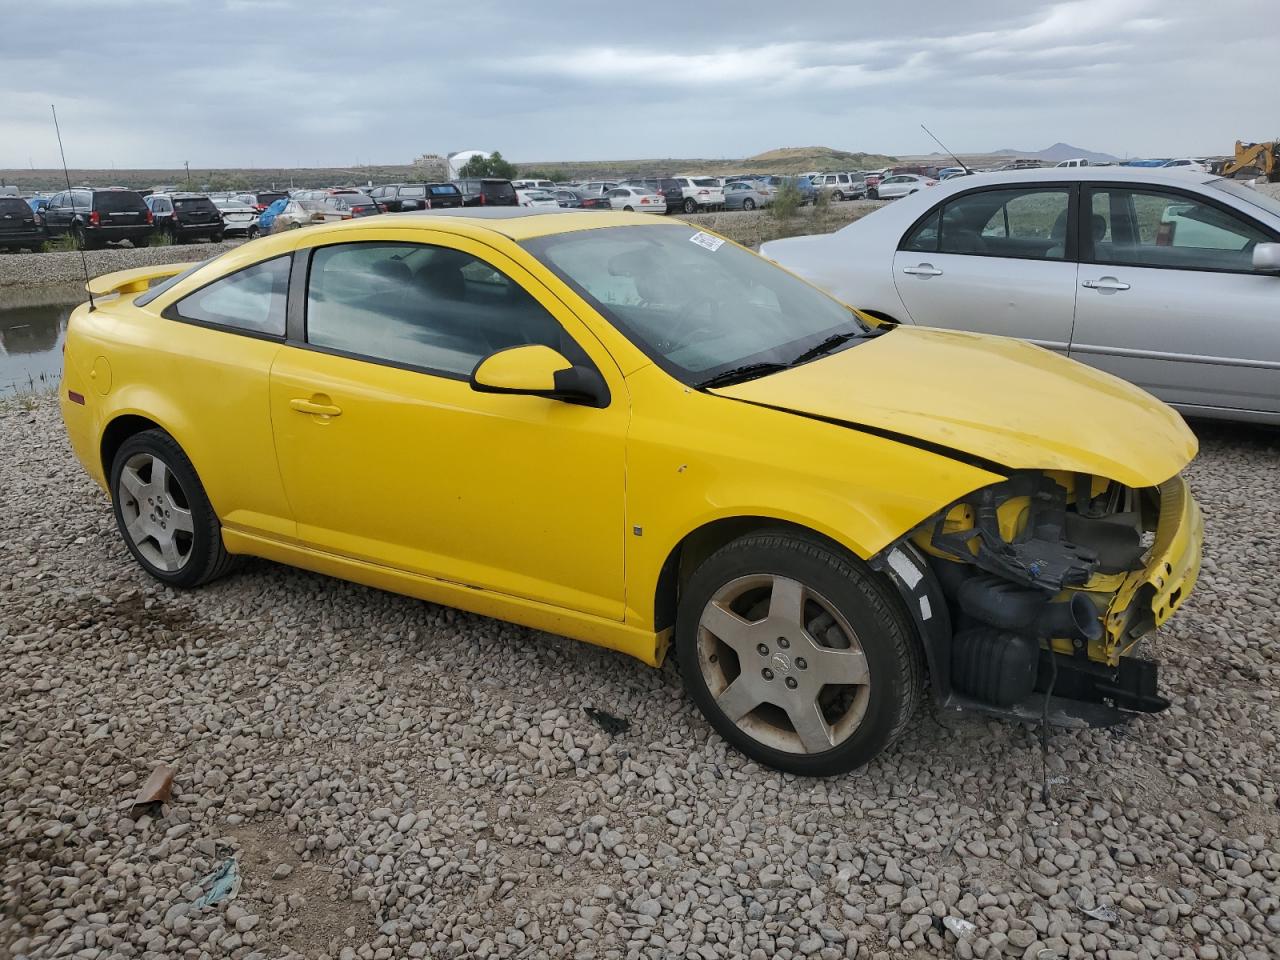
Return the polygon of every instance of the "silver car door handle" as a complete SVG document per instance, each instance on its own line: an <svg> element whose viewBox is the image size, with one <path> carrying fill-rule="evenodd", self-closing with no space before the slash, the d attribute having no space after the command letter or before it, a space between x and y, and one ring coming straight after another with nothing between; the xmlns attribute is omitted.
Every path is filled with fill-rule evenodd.
<svg viewBox="0 0 1280 960"><path fill-rule="evenodd" d="M1098 280L1088 280L1082 282L1082 286L1086 288L1107 291L1121 291L1130 289L1130 285L1120 281L1112 277L1104 277Z"/></svg>
<svg viewBox="0 0 1280 960"><path fill-rule="evenodd" d="M934 267L926 262L913 267L904 267L902 271L904 274L929 277L942 275L943 271Z"/></svg>

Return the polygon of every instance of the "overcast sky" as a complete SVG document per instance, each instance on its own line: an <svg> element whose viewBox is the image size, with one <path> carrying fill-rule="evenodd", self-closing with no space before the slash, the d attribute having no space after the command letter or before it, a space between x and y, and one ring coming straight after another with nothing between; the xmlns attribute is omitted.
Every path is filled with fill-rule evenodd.
<svg viewBox="0 0 1280 960"><path fill-rule="evenodd" d="M1106 0L877 3L816 0L796 5L740 0L722 5L650 0L642 4L385 0L0 0L0 167L55 166L58 158L48 105L57 104L71 167L262 167L403 163L422 153L496 148L515 161L673 157L740 157L780 146L820 145L902 155L935 149L918 127L924 121L957 152L1043 148L1056 141L1121 155L1174 156L1230 153L1234 139L1268 139L1280 134L1274 95L1280 19L1275 0Z"/></svg>

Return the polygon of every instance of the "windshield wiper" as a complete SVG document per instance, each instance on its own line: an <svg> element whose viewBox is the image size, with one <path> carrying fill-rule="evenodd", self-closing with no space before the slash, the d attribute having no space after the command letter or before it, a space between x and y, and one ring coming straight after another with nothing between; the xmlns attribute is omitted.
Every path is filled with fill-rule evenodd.
<svg viewBox="0 0 1280 960"><path fill-rule="evenodd" d="M788 368L790 364L774 362L756 362L729 369L696 384L699 389L726 386L753 379Z"/></svg>
<svg viewBox="0 0 1280 960"><path fill-rule="evenodd" d="M861 338L867 335L864 331L859 330L836 334L828 337L799 354L790 362L789 366L795 366L817 358L831 352L837 347L853 339Z"/></svg>

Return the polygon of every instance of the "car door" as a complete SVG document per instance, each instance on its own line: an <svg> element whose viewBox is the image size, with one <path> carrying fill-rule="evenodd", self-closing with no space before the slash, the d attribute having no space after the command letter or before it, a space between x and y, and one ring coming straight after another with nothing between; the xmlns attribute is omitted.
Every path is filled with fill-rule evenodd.
<svg viewBox="0 0 1280 960"><path fill-rule="evenodd" d="M67 194L62 191L52 196L46 206L43 214L47 232L51 237L58 236L66 232L68 220L63 205Z"/></svg>
<svg viewBox="0 0 1280 960"><path fill-rule="evenodd" d="M1089 214L1082 226L1080 278L1071 356L1142 386L1160 398L1189 410L1280 412L1280 277L1252 270L1253 245L1278 240L1276 232L1229 207L1195 192L1144 186L1099 184L1086 187L1081 207Z"/></svg>
<svg viewBox="0 0 1280 960"><path fill-rule="evenodd" d="M442 234L433 243L374 241L326 244L303 253L306 281L294 291L296 323L272 370L271 405L280 467L302 541L329 553L616 620L623 617L624 444L629 412L625 385L615 365L574 314L520 266L480 243ZM524 343L545 343L575 362L596 366L610 387L611 401L602 409L534 397L472 391L468 374L485 355Z"/></svg>
<svg viewBox="0 0 1280 960"><path fill-rule="evenodd" d="M980 189L958 194L935 206L906 232L893 259L893 278L900 297L913 323L1022 338L1065 354L1070 346L1076 294L1075 244L1072 232L1075 189L1067 184L1037 183L1023 186Z"/></svg>

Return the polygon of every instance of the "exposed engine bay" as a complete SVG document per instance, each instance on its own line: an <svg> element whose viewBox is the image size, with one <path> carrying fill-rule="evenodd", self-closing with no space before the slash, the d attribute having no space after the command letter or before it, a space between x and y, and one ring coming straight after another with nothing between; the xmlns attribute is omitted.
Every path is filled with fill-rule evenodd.
<svg viewBox="0 0 1280 960"><path fill-rule="evenodd" d="M1002 482L973 491L930 518L875 559L896 581L924 638L935 692L942 705L1038 719L1043 715L1062 725L1104 725L1120 719L1120 711L1157 712L1170 704L1157 693L1158 663L1130 655L1137 641L1164 621L1189 593L1199 567L1200 516L1180 477L1158 487L1134 489L1101 477L1056 471L1017 471Z"/></svg>

